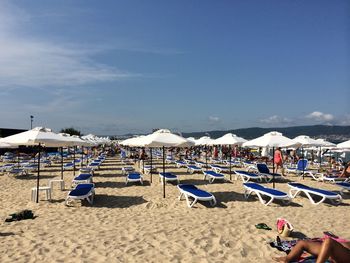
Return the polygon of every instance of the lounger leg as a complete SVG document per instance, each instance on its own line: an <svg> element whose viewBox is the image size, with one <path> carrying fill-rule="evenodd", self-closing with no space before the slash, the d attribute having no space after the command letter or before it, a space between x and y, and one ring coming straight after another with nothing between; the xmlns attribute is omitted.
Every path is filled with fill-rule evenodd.
<svg viewBox="0 0 350 263"><path fill-rule="evenodd" d="M274 199L274 197L270 197L272 198L267 202L264 201L265 206L268 206Z"/></svg>
<svg viewBox="0 0 350 263"><path fill-rule="evenodd" d="M178 198L180 201L181 201L183 194L181 191L180 194Z"/></svg>
<svg viewBox="0 0 350 263"><path fill-rule="evenodd" d="M267 204L265 201L261 196L259 192L255 192L259 199L262 204L267 205L274 199L272 197L271 199Z"/></svg>
<svg viewBox="0 0 350 263"><path fill-rule="evenodd" d="M189 206L191 209L193 207L196 202L197 204L198 199L196 197L194 200Z"/></svg>

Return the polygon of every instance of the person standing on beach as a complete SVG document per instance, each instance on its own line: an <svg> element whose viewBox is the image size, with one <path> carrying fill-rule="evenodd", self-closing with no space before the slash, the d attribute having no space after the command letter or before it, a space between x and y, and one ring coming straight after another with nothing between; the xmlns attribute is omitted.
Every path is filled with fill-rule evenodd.
<svg viewBox="0 0 350 263"><path fill-rule="evenodd" d="M276 173L278 172L278 168L281 168L281 173L284 177L283 160L283 155L280 147L279 147L275 150L274 155L275 170L272 172Z"/></svg>

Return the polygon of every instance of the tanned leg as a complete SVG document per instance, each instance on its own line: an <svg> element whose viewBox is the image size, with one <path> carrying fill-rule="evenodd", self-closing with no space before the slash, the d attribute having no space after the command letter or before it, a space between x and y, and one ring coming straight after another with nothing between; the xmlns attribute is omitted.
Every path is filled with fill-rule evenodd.
<svg viewBox="0 0 350 263"><path fill-rule="evenodd" d="M278 262L289 263L289 262L297 260L302 255L303 251L306 251L313 255L318 256L321 250L322 244L323 243L317 242L316 242L301 240L293 247L291 251L287 256L274 258L273 259Z"/></svg>
<svg viewBox="0 0 350 263"><path fill-rule="evenodd" d="M322 263L326 261L330 257L338 263L343 263L350 262L350 249L347 248L343 246L343 245L336 241L331 238L326 238L322 244L321 250L317 258L317 259L316 263Z"/></svg>

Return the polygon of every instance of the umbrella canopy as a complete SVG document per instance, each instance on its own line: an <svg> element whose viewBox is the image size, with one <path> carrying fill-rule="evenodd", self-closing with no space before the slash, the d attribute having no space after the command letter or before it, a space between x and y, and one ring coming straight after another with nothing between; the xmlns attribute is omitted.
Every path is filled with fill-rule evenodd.
<svg viewBox="0 0 350 263"><path fill-rule="evenodd" d="M12 145L8 143L4 142L0 142L0 148L17 148L17 146L16 145Z"/></svg>
<svg viewBox="0 0 350 263"><path fill-rule="evenodd" d="M333 143L320 138L315 140L320 144L320 147L334 147L337 145Z"/></svg>
<svg viewBox="0 0 350 263"><path fill-rule="evenodd" d="M212 140L211 145L241 145L245 142L248 141L236 135L231 133L228 133L224 135L223 136L218 138L214 140Z"/></svg>
<svg viewBox="0 0 350 263"><path fill-rule="evenodd" d="M171 133L170 130L165 129L161 129L153 133L143 137L138 140L138 145L136 146L147 147L189 147L194 145L194 143L189 141L185 138L175 134Z"/></svg>
<svg viewBox="0 0 350 263"><path fill-rule="evenodd" d="M136 146L145 147L162 147L163 149L163 173L165 173L165 147L189 147L194 145L195 144L189 141L185 138L175 134L171 133L170 130L164 129L160 129L160 130L141 138L138 141L138 145ZM165 180L164 178L163 185L163 198L165 198Z"/></svg>
<svg viewBox="0 0 350 263"><path fill-rule="evenodd" d="M36 127L34 129L20 133L0 139L1 142L6 142L13 145L39 146L38 153L38 161L37 184L37 191L36 202L38 202L39 196L39 188L40 166L40 146L53 147L59 147L66 146L69 141L62 136L58 134L54 133L50 129L42 127Z"/></svg>
<svg viewBox="0 0 350 263"><path fill-rule="evenodd" d="M48 147L57 147L66 146L67 142L67 140L63 137L51 131L51 129L40 127L35 127L37 128L20 133L6 137L0 139L0 142L4 142L13 145L20 145L33 146L41 144L42 145Z"/></svg>
<svg viewBox="0 0 350 263"><path fill-rule="evenodd" d="M321 142L311 138L308 136L305 135L301 135L296 137L292 140L297 144L299 144L299 146L306 147L318 146L322 146L322 144Z"/></svg>
<svg viewBox="0 0 350 263"><path fill-rule="evenodd" d="M213 140L214 139L212 139L208 136L204 136L202 137L197 140L196 140L195 144L196 146L199 145L197 146L202 145L211 145L211 144Z"/></svg>
<svg viewBox="0 0 350 263"><path fill-rule="evenodd" d="M135 137L132 138L129 138L120 142L120 144L124 146L135 147L139 146L142 142L142 140L143 140L145 136L143 135Z"/></svg>
<svg viewBox="0 0 350 263"><path fill-rule="evenodd" d="M337 148L344 149L350 149L350 140L337 144Z"/></svg>
<svg viewBox="0 0 350 263"><path fill-rule="evenodd" d="M272 132L267 133L262 136L252 140L246 142L241 145L244 147L287 147L297 146L301 145L288 138L284 136L280 133L276 131L272 131Z"/></svg>
<svg viewBox="0 0 350 263"><path fill-rule="evenodd" d="M62 139L66 141L66 144L63 146L90 146L93 144L89 142L81 139L77 136L72 136L66 133L60 133L58 134L64 138Z"/></svg>
<svg viewBox="0 0 350 263"><path fill-rule="evenodd" d="M195 145L196 139L193 137L189 137L185 139L187 139L187 140L194 143Z"/></svg>

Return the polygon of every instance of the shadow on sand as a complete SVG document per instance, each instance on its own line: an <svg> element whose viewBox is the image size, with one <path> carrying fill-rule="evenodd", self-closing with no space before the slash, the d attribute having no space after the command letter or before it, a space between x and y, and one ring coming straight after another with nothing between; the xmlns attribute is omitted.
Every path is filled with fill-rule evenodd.
<svg viewBox="0 0 350 263"><path fill-rule="evenodd" d="M139 205L143 204L148 202L141 196L119 196L107 195L103 194L101 195L99 194L95 196L93 207L102 208L102 207L107 208L127 208L132 206Z"/></svg>

